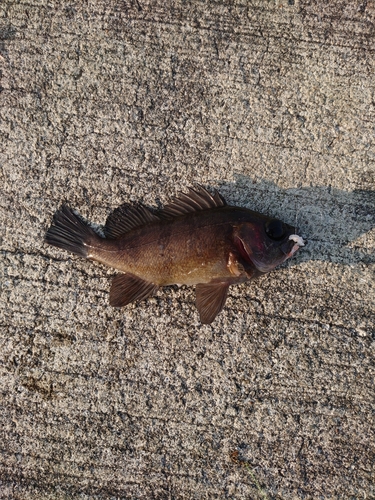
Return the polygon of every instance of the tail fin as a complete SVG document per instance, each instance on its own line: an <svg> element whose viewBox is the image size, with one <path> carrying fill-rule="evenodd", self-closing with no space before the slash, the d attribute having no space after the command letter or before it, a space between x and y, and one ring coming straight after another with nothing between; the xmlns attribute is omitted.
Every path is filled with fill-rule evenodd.
<svg viewBox="0 0 375 500"><path fill-rule="evenodd" d="M69 251L85 258L89 256L89 247L93 245L100 238L91 227L81 220L81 218L72 211L67 205L63 205L61 209L55 213L52 224L48 230L45 237L45 242L49 244Z"/></svg>

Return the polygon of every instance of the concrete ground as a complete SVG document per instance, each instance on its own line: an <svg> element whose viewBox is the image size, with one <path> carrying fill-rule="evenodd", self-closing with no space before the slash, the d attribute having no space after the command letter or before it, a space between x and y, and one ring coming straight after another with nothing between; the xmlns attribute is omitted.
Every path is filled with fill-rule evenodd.
<svg viewBox="0 0 375 500"><path fill-rule="evenodd" d="M375 498L374 360L375 318L375 9L373 1L310 2L306 0L192 2L128 0L58 2L6 0L0 3L1 135L0 221L1 225L0 374L0 430L1 436L0 497L10 499L219 499ZM66 201L88 219L102 225L110 211L124 201L139 201L155 207L195 182L220 190L229 202L259 210L299 226L309 243L292 261L253 284L232 287L225 309L211 326L199 324L193 287L172 287L159 291L155 297L119 310L109 307L108 292L113 271L43 244L43 237L55 211Z"/></svg>

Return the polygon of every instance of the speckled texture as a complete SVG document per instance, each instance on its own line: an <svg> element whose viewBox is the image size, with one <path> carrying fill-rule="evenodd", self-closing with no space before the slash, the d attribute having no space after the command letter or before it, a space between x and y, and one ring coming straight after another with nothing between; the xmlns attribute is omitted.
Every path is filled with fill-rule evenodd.
<svg viewBox="0 0 375 500"><path fill-rule="evenodd" d="M371 498L375 496L374 364L375 314L375 128L375 10L372 2L257 1L253 2L147 2L143 1L21 2L6 0L0 4L1 133L0 152L1 291L0 306L0 428L1 442L0 497L10 499L219 499ZM102 224L110 211L124 201L140 200L155 207L194 181L218 189L232 203L262 211L299 226L309 243L292 261L255 283L232 287L225 309L211 326L199 325L193 288L167 288L148 300L118 311L107 304L111 270L43 245L43 237L55 210L66 200L89 219Z"/></svg>

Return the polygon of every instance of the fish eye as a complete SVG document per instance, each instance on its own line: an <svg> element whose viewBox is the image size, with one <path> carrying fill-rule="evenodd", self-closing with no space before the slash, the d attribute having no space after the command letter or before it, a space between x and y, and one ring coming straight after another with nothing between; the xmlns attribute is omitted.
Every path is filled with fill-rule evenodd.
<svg viewBox="0 0 375 500"><path fill-rule="evenodd" d="M272 220L266 222L265 227L266 234L272 239L275 240L281 240L284 236L286 232L286 228L285 224L281 221L276 219L272 219Z"/></svg>

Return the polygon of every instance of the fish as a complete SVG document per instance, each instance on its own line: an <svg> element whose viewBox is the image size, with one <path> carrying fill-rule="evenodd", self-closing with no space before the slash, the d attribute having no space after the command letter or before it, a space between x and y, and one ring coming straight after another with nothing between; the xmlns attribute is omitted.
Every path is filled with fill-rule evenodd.
<svg viewBox="0 0 375 500"><path fill-rule="evenodd" d="M109 295L109 304L115 307L122 307L135 301L140 301L154 294L161 287L172 285L195 285L197 307L201 323L210 325L224 307L230 286L255 279L269 272L295 254L305 243L302 237L296 234L296 229L280 220L245 208L229 205L217 190L212 193L199 184L177 195L161 209L151 209L140 203L132 204L125 203L114 210L108 217L103 230L104 238L65 203L55 214L51 225L44 236L46 243L90 260L97 261L121 272L113 278Z"/></svg>

